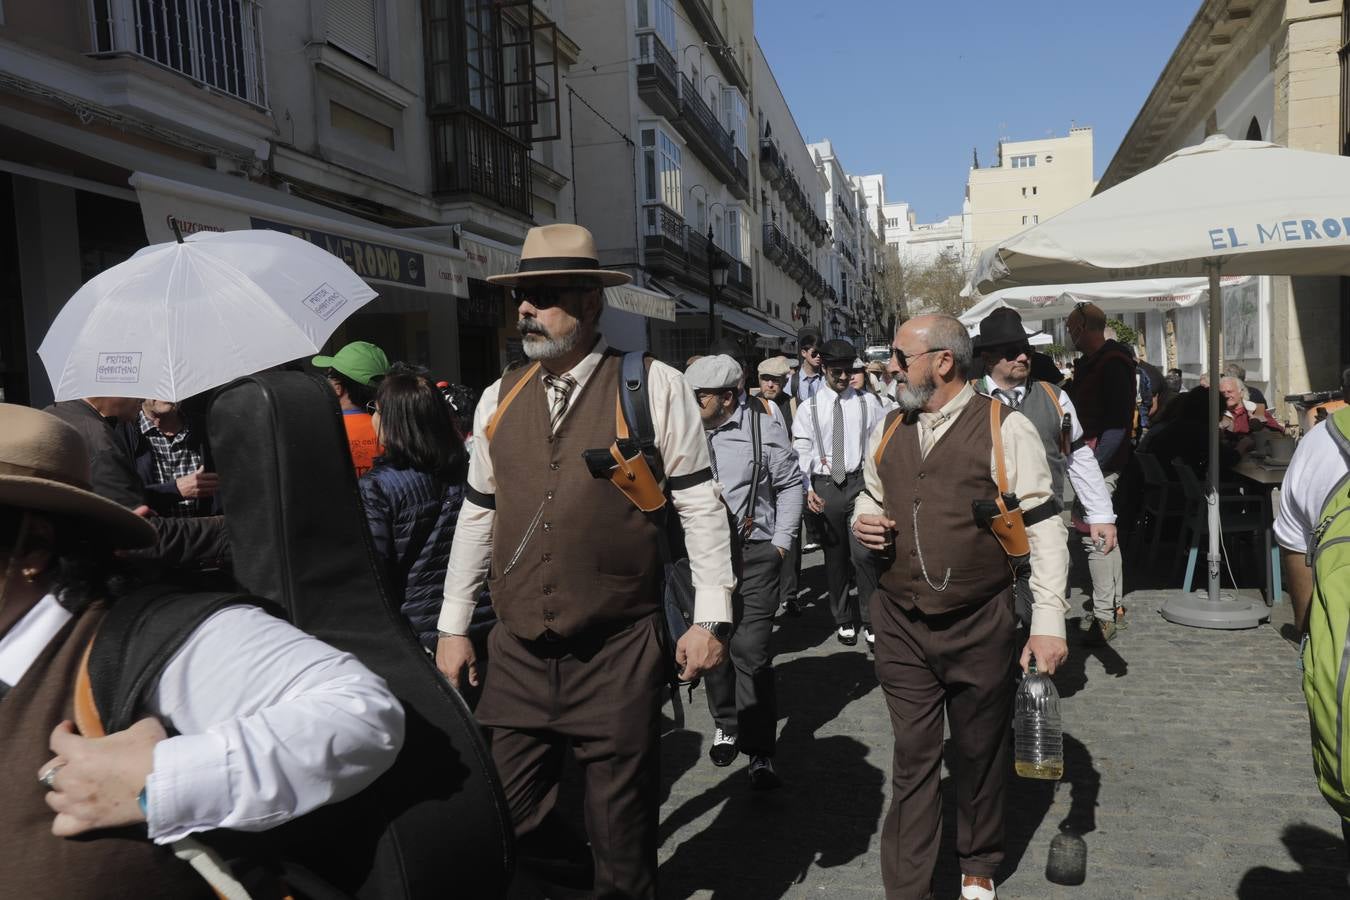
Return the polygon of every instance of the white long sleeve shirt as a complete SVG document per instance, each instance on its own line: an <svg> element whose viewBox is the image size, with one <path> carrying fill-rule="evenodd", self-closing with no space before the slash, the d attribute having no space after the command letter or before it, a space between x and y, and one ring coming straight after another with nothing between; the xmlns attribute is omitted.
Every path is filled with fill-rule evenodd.
<svg viewBox="0 0 1350 900"><path fill-rule="evenodd" d="M1061 408L1071 419L1070 442L1078 445L1067 457L1067 475L1077 497L1086 513L1084 520L1089 524L1114 524L1116 520L1111 494L1092 449L1084 444L1079 444L1084 433L1073 402L1066 392L1060 391L1059 398ZM1006 393L1009 389L1001 387L986 375L981 382L981 392L1008 405L1008 399L1000 393L995 395L995 390ZM1028 385L1024 384L1011 389L1019 406L1025 397Z"/></svg>
<svg viewBox="0 0 1350 900"><path fill-rule="evenodd" d="M808 483L812 475L830 475L833 458L835 420L834 405L836 397L842 398L845 472L861 470L868 436L877 423L884 419L885 410L875 395L848 387L838 394L825 384L816 393L811 400L799 404L793 423L793 446Z"/></svg>
<svg viewBox="0 0 1350 900"><path fill-rule="evenodd" d="M355 659L254 606L231 606L217 612L200 625L165 666L149 700L147 713L156 717L175 735L155 745L153 767L146 783L149 837L161 845L210 828L262 831L363 790L392 765L403 743L404 711L383 680ZM48 594L0 642L0 670L13 685L72 616Z"/></svg>
<svg viewBox="0 0 1350 900"><path fill-rule="evenodd" d="M695 622L732 622L731 596L735 586L730 557L730 533L718 485L712 480L671 492L671 499L683 527L695 593ZM647 386L656 441L668 477L692 474L711 466L702 421L692 392L678 371L658 361L649 368ZM491 563L495 511L466 499L458 518L448 563L438 631L459 636L467 632L478 594L487 577ZM475 411L468 485L483 495L495 495L497 484L485 430L498 406L501 380L486 389ZM595 371L608 345L602 337L591 352L569 372L577 382L571 394L576 397Z"/></svg>

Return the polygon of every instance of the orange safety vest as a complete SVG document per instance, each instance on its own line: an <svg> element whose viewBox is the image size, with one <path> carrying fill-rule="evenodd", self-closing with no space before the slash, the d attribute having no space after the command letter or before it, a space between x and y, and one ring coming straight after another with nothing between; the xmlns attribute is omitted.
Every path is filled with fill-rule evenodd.
<svg viewBox="0 0 1350 900"><path fill-rule="evenodd" d="M375 459L383 454L383 447L378 443L371 414L359 411L344 411L343 418L356 475L358 479L372 468Z"/></svg>

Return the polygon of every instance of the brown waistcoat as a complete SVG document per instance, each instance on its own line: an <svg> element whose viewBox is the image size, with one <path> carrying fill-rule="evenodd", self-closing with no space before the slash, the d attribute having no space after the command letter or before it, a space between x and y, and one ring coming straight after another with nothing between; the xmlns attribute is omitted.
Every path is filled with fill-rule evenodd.
<svg viewBox="0 0 1350 900"><path fill-rule="evenodd" d="M556 434L549 430L549 401L540 376L533 377L498 422L489 450L497 485L490 586L495 613L518 638L535 639L550 633L563 638L632 621L659 610L660 532L650 517L638 510L610 481L593 478L583 461L582 450L609 447L616 438L616 405L622 355L608 352L584 386L573 397ZM524 373L518 369L503 377L500 396L504 397Z"/></svg>
<svg viewBox="0 0 1350 900"><path fill-rule="evenodd" d="M990 470L992 446L989 421L989 399L976 394L925 457L920 459L918 419L906 419L896 430L881 459L878 470L883 487L887 516L896 522L895 559L879 581L882 593L905 609L916 608L928 616L981 605L1009 588L1013 580L1005 553L991 532L975 524L971 506L972 500L994 500L997 489ZM936 591L929 583L941 585L949 567L951 574L945 591ZM901 412L893 411L886 419L887 428ZM915 507L917 503L917 539L916 547ZM919 553L929 576L924 576Z"/></svg>
<svg viewBox="0 0 1350 900"><path fill-rule="evenodd" d="M48 745L51 730L63 719L73 719L73 688L81 657L102 618L102 609L95 606L74 619L53 639L19 681L0 701L0 819L0 896L19 898L60 898L64 900L116 900L138 898L209 898L215 896L202 878L165 848L149 842L142 827L118 829L70 840L51 835L54 814L44 801L46 790L37 780L38 769L53 757Z"/></svg>

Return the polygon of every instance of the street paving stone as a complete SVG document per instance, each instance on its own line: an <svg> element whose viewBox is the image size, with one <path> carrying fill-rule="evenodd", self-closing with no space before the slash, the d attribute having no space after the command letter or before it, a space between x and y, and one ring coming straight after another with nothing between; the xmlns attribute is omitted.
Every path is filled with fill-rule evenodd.
<svg viewBox="0 0 1350 900"><path fill-rule="evenodd" d="M1346 854L1337 817L1321 798L1311 768L1308 731L1288 603L1272 608L1272 622L1250 631L1218 632L1171 625L1157 614L1168 592L1136 591L1126 596L1130 624L1106 647L1084 647L1074 618L1070 620L1070 664L1056 676L1066 732L1066 776L1056 784L1010 777L1007 861L999 877L1000 898L1349 898ZM867 651L839 645L834 637L816 552L806 557L804 579L815 601L800 619L782 619L775 631L780 737L777 766L786 786L773 792L751 792L744 756L725 769L706 759L712 728L702 690L695 691L683 730L668 721L663 744L663 795L660 857L663 898L880 898L879 827L888 801L892 730ZM1077 887L1052 884L1045 875L1049 843L1061 828L1083 835L1088 855L1086 881ZM955 859L954 796L944 768L944 833L935 897L958 897L960 876ZM1080 615L1081 597L1075 592L1070 617Z"/></svg>

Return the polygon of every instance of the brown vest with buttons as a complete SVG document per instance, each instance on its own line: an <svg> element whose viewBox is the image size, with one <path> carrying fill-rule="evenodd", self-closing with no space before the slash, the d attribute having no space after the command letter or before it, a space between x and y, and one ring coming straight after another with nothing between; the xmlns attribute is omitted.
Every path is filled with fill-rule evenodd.
<svg viewBox="0 0 1350 900"><path fill-rule="evenodd" d="M168 849L148 841L143 826L103 831L72 839L55 837L50 833L55 813L45 803L46 788L37 781L38 770L53 757L48 747L50 733L62 719L73 719L73 689L81 659L102 618L102 608L96 605L68 623L40 654L14 687L0 701L0 820L0 895L7 897L115 900L150 897L214 898L205 881Z"/></svg>
<svg viewBox="0 0 1350 900"><path fill-rule="evenodd" d="M1005 553L991 531L975 524L971 504L973 500L993 500L998 489L991 473L992 438L990 434L988 398L977 394L970 400L925 457L921 458L917 417L905 418L887 445L878 466L885 499L886 515L896 522L895 559L880 580L880 590L891 601L906 609L917 609L925 615L937 615L979 606L1011 588L1012 576ZM938 591L928 583L941 586L949 568L951 574L944 591ZM894 410L886 419L887 429L901 413ZM917 504L917 542L915 522Z"/></svg>
<svg viewBox="0 0 1350 900"><path fill-rule="evenodd" d="M555 433L550 433L550 402L541 378L536 374L500 418L489 447L497 489L490 587L495 613L511 633L521 638L570 637L591 630L620 626L659 611L660 531L652 519L634 506L610 481L593 478L581 456L585 449L608 448L616 439L616 411L622 355L608 351L584 386L573 391L566 414ZM504 397L525 373L521 368L503 376L499 396Z"/></svg>

